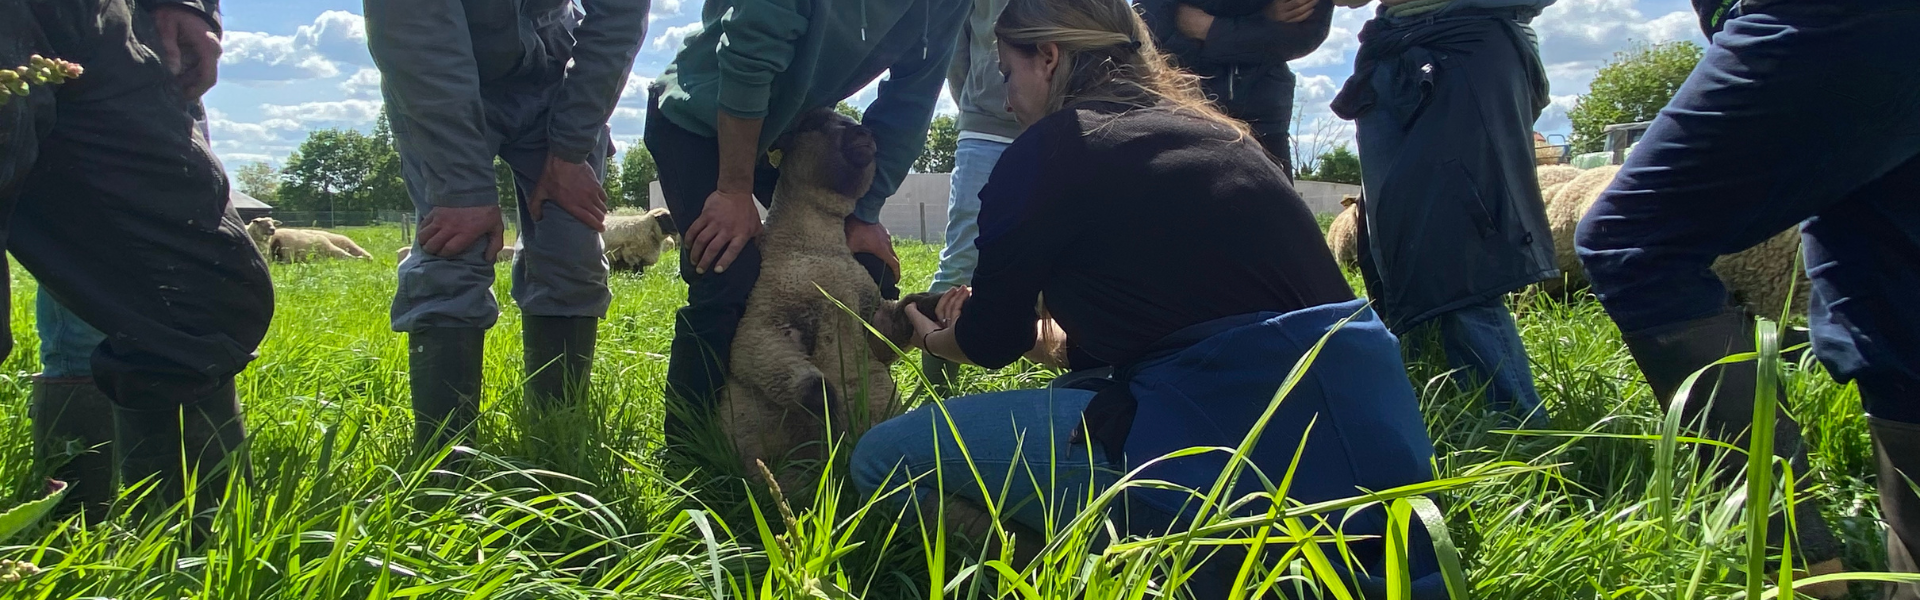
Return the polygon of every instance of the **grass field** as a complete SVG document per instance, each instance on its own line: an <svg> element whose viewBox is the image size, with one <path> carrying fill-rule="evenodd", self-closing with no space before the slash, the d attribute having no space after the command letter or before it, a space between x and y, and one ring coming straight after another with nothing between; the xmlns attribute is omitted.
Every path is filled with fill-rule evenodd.
<svg viewBox="0 0 1920 600"><path fill-rule="evenodd" d="M1170 539L1135 540L1093 551L1099 524L1081 518L1033 566L1009 565L998 552L923 534L910 518L854 497L842 485L783 509L764 494L752 496L737 472L668 472L658 450L661 386L674 311L685 295L670 260L643 276L614 275L614 305L602 326L592 405L562 428L525 426L520 412L518 314L508 301L488 338L485 419L476 445L487 467L457 482L431 475L408 455L411 422L403 338L387 329L398 229L344 229L377 257L371 261L274 266L279 311L258 359L239 381L252 433L253 486L234 488L205 548L192 548L180 519L120 519L89 527L45 520L4 541L0 558L33 564L38 574L0 578L0 598L230 598L1147 598L1174 584L1163 573L1205 547ZM1445 555L1457 554L1470 597L1493 599L1730 597L1751 590L1743 492L1699 476L1687 445L1661 460L1661 407L1655 404L1600 306L1589 299L1565 304L1541 299L1516 308L1557 433L1494 434L1471 397L1454 389L1437 360L1413 359L1411 374L1438 446L1436 495L1446 527ZM1787 365L1788 402L1812 442L1814 479L1795 494L1821 500L1849 545L1848 566L1871 571L1882 564L1869 441L1854 390L1834 384L1816 365ZM0 368L0 470L11 503L34 500L46 487L32 466L26 411L29 375L38 371L32 324L33 282L16 266L12 273L15 351ZM1032 367L965 374L969 392L1040 386L1052 373ZM901 243L907 290L923 288L937 261L937 247ZM1283 571L1252 573L1286 590L1301 587L1325 565L1297 553ZM1290 510L1267 529L1275 543L1315 527L1315 517ZM906 360L897 367L900 382L913 379ZM1868 598L1869 585L1855 584L1855 597ZM503 266L497 296L507 299Z"/></svg>

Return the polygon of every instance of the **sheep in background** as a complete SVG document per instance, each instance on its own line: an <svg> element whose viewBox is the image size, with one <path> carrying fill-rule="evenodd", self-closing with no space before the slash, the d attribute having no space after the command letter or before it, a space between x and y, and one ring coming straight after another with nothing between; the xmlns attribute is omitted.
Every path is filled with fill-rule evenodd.
<svg viewBox="0 0 1920 600"><path fill-rule="evenodd" d="M1327 243L1337 264L1344 269L1353 269L1358 267L1358 196L1347 196L1342 198L1341 203L1345 207L1331 223L1326 234Z"/></svg>
<svg viewBox="0 0 1920 600"><path fill-rule="evenodd" d="M516 254L516 246L505 246L497 254L495 263L504 263L511 262ZM411 254L411 246L404 246L396 249L396 254L397 262L404 262Z"/></svg>
<svg viewBox="0 0 1920 600"><path fill-rule="evenodd" d="M605 222L605 230L602 235L605 246L605 253L611 269L640 273L658 262L662 253L675 247L680 232L668 210L662 208L651 210L639 215L623 214L608 215Z"/></svg>
<svg viewBox="0 0 1920 600"><path fill-rule="evenodd" d="M347 259L370 259L371 255L346 236L321 230L281 228L281 222L267 217L260 217L249 222L247 230L264 257L281 262L297 262L316 257Z"/></svg>
<svg viewBox="0 0 1920 600"><path fill-rule="evenodd" d="M1544 194L1544 189L1566 183L1574 179L1583 172L1581 169L1567 165L1547 165L1536 167L1536 179L1543 192L1543 200L1551 202L1553 196Z"/></svg>
<svg viewBox="0 0 1920 600"><path fill-rule="evenodd" d="M1799 229L1795 227L1781 232L1758 245L1738 253L1721 257L1713 263L1713 271L1723 280L1733 300L1754 314L1778 317L1789 302L1788 291L1792 286L1791 314L1804 315L1808 312L1809 284L1803 269L1796 268L1800 247ZM1574 234L1579 222L1609 185L1619 170L1619 166L1606 166L1588 170L1564 185L1548 208L1550 228L1555 241L1556 259L1565 279L1542 282L1540 292L1557 295L1585 286L1587 281L1574 248Z"/></svg>

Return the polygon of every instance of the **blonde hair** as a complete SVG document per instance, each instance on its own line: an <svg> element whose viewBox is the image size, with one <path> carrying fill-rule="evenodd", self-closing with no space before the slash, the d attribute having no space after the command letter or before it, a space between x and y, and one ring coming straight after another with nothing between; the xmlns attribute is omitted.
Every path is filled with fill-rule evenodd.
<svg viewBox="0 0 1920 600"><path fill-rule="evenodd" d="M1114 102L1144 108L1162 104L1231 129L1242 138L1251 134L1246 124L1226 115L1203 95L1199 77L1173 67L1157 49L1144 22L1125 0L1010 0L996 23L995 34L999 43L1029 54L1036 52L1040 44L1053 43L1059 48L1060 58L1052 79L1047 113L1086 102Z"/></svg>

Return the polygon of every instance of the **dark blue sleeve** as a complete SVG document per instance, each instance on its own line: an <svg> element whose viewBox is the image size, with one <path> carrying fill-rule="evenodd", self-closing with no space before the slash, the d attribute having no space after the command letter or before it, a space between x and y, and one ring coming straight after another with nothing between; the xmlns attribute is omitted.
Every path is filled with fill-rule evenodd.
<svg viewBox="0 0 1920 600"><path fill-rule="evenodd" d="M1062 248L1076 234L1074 220L1059 218L1068 213L1055 190L1071 189L1071 162L1046 154L1044 140L1051 125L1043 121L1025 133L1004 152L980 194L979 232L976 243L980 257L972 281L973 293L954 326L956 340L970 361L989 369L1011 365L1034 346L1037 301L1052 272Z"/></svg>

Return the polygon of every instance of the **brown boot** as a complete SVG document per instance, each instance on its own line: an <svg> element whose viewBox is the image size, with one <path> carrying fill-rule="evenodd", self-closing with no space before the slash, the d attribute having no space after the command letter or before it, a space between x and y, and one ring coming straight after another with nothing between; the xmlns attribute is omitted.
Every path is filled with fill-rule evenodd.
<svg viewBox="0 0 1920 600"><path fill-rule="evenodd" d="M114 434L111 402L89 377L48 379L36 377L33 381L30 409L36 460L51 478L66 483L68 491L58 510L63 516L80 510L89 522L101 522L115 497L114 477L115 467L111 442Z"/></svg>

